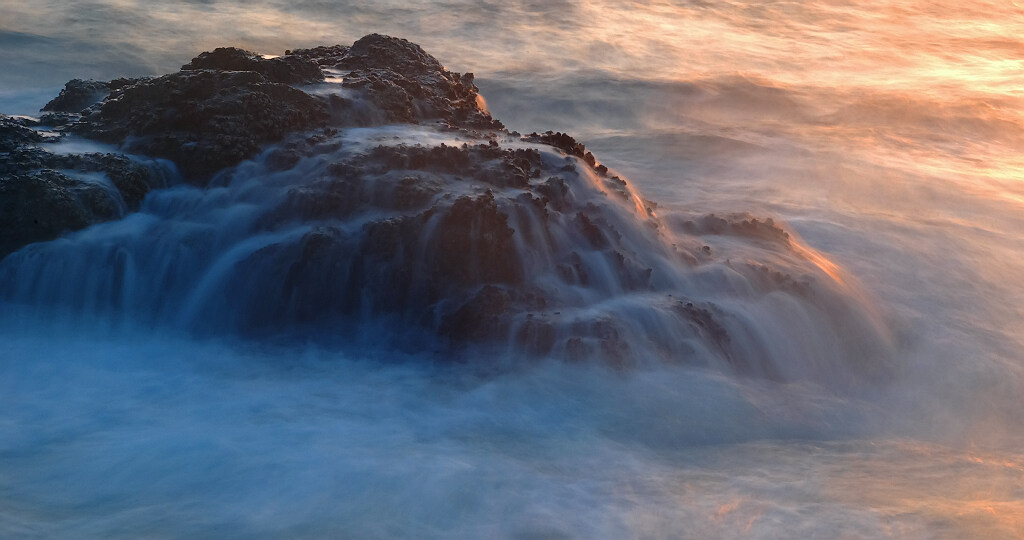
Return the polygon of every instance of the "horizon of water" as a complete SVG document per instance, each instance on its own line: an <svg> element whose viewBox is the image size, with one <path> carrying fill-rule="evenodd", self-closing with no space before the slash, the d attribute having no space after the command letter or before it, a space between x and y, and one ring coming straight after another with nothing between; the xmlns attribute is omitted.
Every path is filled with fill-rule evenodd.
<svg viewBox="0 0 1024 540"><path fill-rule="evenodd" d="M203 50L232 45L277 54L288 48L348 42L375 31L410 39L454 71L473 71L491 112L512 129L569 131L668 213L748 212L777 220L842 269L899 337L901 353L891 381L853 395L806 383L774 384L684 366L619 375L591 366L549 365L492 379L351 350L343 355L314 347L286 351L230 341L199 340L157 331L112 336L84 321L43 329L1 317L0 532L21 536L182 536L191 534L324 536L815 537L1014 538L1024 534L1024 411L1024 323L1024 151L1024 8L1017 2L844 2L770 3L727 1L641 3L452 1L380 2L368 7L324 0L0 2L0 113L32 114L70 78L107 78L170 72Z"/></svg>

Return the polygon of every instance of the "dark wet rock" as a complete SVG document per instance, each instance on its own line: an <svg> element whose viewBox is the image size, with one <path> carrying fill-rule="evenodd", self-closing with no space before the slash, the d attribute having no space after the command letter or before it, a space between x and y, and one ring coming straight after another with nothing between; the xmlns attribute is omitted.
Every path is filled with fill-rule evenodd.
<svg viewBox="0 0 1024 540"><path fill-rule="evenodd" d="M429 204L440 188L440 181L425 177L389 175L374 176L374 181L351 177L335 177L320 179L306 186L289 189L284 203L271 212L270 228L293 220L328 222L345 219L357 214L372 214L383 209L393 209L386 217L371 220L363 226L358 243L350 245L343 258L348 261L347 279L334 283L335 293L324 289L322 293L346 298L342 304L353 309L407 313L415 319L427 319L439 301L458 306L480 286L522 283L522 269L507 216L497 205L493 194L489 193L476 197L464 196L453 200L443 200L415 214L395 214L396 195L415 189L419 209Z"/></svg>
<svg viewBox="0 0 1024 540"><path fill-rule="evenodd" d="M250 71L260 73L270 82L289 84L306 84L324 80L323 74L317 63L304 57L292 55L272 58L267 58L252 52L232 47L225 47L202 53L180 69L191 70L210 69L222 71Z"/></svg>
<svg viewBox="0 0 1024 540"><path fill-rule="evenodd" d="M30 144L41 142L43 138L38 132L24 125L24 121L19 119L4 115L0 115L0 153L12 151Z"/></svg>
<svg viewBox="0 0 1024 540"><path fill-rule="evenodd" d="M461 302L455 302L456 308L447 310L441 320L438 333L456 343L462 344L500 341L507 339L516 321L521 320L523 312L542 311L548 307L544 294L530 288L516 287L505 285L487 284L469 292ZM545 354L551 350L555 339L555 326L536 318L530 317L520 325L515 333L516 340L526 345L539 354Z"/></svg>
<svg viewBox="0 0 1024 540"><path fill-rule="evenodd" d="M338 167L333 174L301 186L290 187L283 201L271 214L268 225L297 220L317 220L346 219L359 212L373 212L382 210L404 212L425 210L439 193L443 192L443 183L440 178L426 171L419 171L414 176L401 171L386 172L378 176L367 177Z"/></svg>
<svg viewBox="0 0 1024 540"><path fill-rule="evenodd" d="M240 319L235 322L244 332L259 335L284 320L301 324L314 323L318 320L351 311L357 296L347 284L351 264L352 238L336 227L323 226L314 228L293 243L271 245L258 251L237 265L244 270L237 280L232 280L225 293L241 302L234 315ZM271 290L264 287L269 278L278 285Z"/></svg>
<svg viewBox="0 0 1024 540"><path fill-rule="evenodd" d="M476 198L460 197L440 222L437 236L439 240L435 254L436 263L431 272L438 278L458 284L493 283L517 283L523 280L522 265L513 242L515 231L508 226L507 216L497 207L493 194L489 191L484 195Z"/></svg>
<svg viewBox="0 0 1024 540"><path fill-rule="evenodd" d="M299 186L289 189L286 199L275 214L276 221L299 218L307 220L345 219L357 210L372 202L364 195L362 183L356 179L336 178L322 178L306 186Z"/></svg>
<svg viewBox="0 0 1024 540"><path fill-rule="evenodd" d="M123 155L109 153L105 154L96 153L80 154L54 155L45 161L48 166L84 172L100 172L106 175L117 189L128 210L133 211L138 210L143 199L150 190L158 186L149 168Z"/></svg>
<svg viewBox="0 0 1024 540"><path fill-rule="evenodd" d="M710 306L698 306L691 302L679 301L674 307L677 312L683 316L704 336L713 344L724 352L728 353L731 339L726 329L717 319Z"/></svg>
<svg viewBox="0 0 1024 540"><path fill-rule="evenodd" d="M245 220L206 216L207 209L196 209L194 222L154 236L154 243L183 263L146 269L142 256L133 282L143 283L163 271L154 288L176 281L183 287L210 280L184 301L171 297L137 315L158 320L190 320L198 332L237 333L263 338L309 328L312 336L356 336L390 328L397 346L410 346L412 336L429 336L429 345L474 354L508 347L514 352L631 367L652 351L667 361L686 361L697 351L710 351L742 372L753 368L732 358L731 324L740 324L706 300L700 287L722 281L737 282L735 304L776 292L810 298L817 292L813 280L752 263L715 262L721 248L705 235L733 235L774 254L789 242L789 235L771 221L745 216L705 216L664 226L654 208L570 135L551 131L523 136L507 131L483 109L472 74L451 73L416 44L375 33L352 44L287 51L282 58L266 58L241 49L223 48L199 55L177 73L147 79L120 79L106 83L71 81L41 123L58 129L40 133L27 120L0 117L0 257L28 243L50 239L138 208L149 190L160 187L147 166L121 154L53 154L40 147L64 131L121 146L125 151L173 160L189 182L202 186L216 179L217 191L184 190L238 207ZM226 222L243 241L236 244L207 232ZM129 246L89 245L114 260ZM88 89L110 94L94 106L73 104L73 99L94 100ZM719 264L701 275L680 274L682 267ZM188 317L190 310L220 317Z"/></svg>
<svg viewBox="0 0 1024 540"><path fill-rule="evenodd" d="M453 125L482 129L500 129L502 125L480 106L479 95L472 73L461 74L448 71L434 58L417 45L406 40L378 34L371 34L360 39L350 47L338 46L288 51L288 56L295 56L343 72L344 86L350 89L362 91L370 102L384 114L387 122L413 123L431 120L441 120Z"/></svg>
<svg viewBox="0 0 1024 540"><path fill-rule="evenodd" d="M404 169L419 169L451 174L458 173L465 175L473 173L479 164L468 148L451 146L443 144L432 147L398 145L378 146L371 151L367 160L368 164L376 164L381 170Z"/></svg>
<svg viewBox="0 0 1024 540"><path fill-rule="evenodd" d="M631 197L631 193L626 182L621 178L617 176L606 177L607 170L603 165L598 165L595 170L603 176L606 176L603 182L607 189L612 193L617 195L625 200L629 200ZM648 214L652 213L649 209Z"/></svg>
<svg viewBox="0 0 1024 540"><path fill-rule="evenodd" d="M0 119L5 123L30 128L40 125L37 119L25 116L11 116L0 114Z"/></svg>
<svg viewBox="0 0 1024 540"><path fill-rule="evenodd" d="M138 82L117 89L91 113L72 128L78 134L106 142L123 143L129 151L170 159L176 162L186 178L197 183L205 183L214 173L254 155L264 143L280 140L286 133L321 126L328 117L324 105L314 97L287 85L268 81L263 75L250 71L190 70Z"/></svg>
<svg viewBox="0 0 1024 540"><path fill-rule="evenodd" d="M557 265L557 270L563 282L570 285L578 285L586 287L590 284L590 280L589 275L581 257L578 252L573 251L569 253L567 259Z"/></svg>
<svg viewBox="0 0 1024 540"><path fill-rule="evenodd" d="M615 271L618 282L625 290L634 291L644 290L649 288L653 269L645 267L632 256L626 254L621 251L615 250L610 253L610 261L609 266Z"/></svg>
<svg viewBox="0 0 1024 540"><path fill-rule="evenodd" d="M418 45L404 39L392 37L375 33L365 36L354 43L347 51L338 66L350 70L358 70L387 69L403 75L432 75L443 71L444 67L435 58L428 54Z"/></svg>
<svg viewBox="0 0 1024 540"><path fill-rule="evenodd" d="M746 274L763 287L780 290L785 290L800 296L810 296L813 292L812 281L810 277L806 276L795 277L789 273L781 272L768 266L763 264L747 263L742 266L751 271Z"/></svg>
<svg viewBox="0 0 1024 540"><path fill-rule="evenodd" d="M732 339L727 328L722 322L722 315L717 307L711 303L699 304L684 300L679 300L671 307L691 328L708 345L719 354L739 373L746 375L753 375L762 376L773 379L778 379L779 375L774 367L764 362L751 362L738 357L732 346Z"/></svg>
<svg viewBox="0 0 1024 540"><path fill-rule="evenodd" d="M321 66L334 66L341 62L348 51L350 47L343 45L336 45L332 46L321 46L305 49L285 50L285 56L293 56L310 60Z"/></svg>
<svg viewBox="0 0 1024 540"><path fill-rule="evenodd" d="M431 202L443 189L441 183L422 176L407 176L398 182L392 196L392 206L399 210L406 210L420 208Z"/></svg>
<svg viewBox="0 0 1024 540"><path fill-rule="evenodd" d="M334 167L336 173L305 186L290 188L284 204L273 211L277 223L287 217L326 222L388 210L388 216L368 221L358 236L358 242L339 246L331 264L345 260L345 269L323 268L310 273L322 271L344 278L317 285L318 292L303 291L298 296L318 294L336 299L332 313L352 316L364 312L401 314L414 324L431 328L457 343L489 340L508 329L512 321L525 310L544 306L543 295L525 295L522 286L525 276L508 215L490 190L478 196L442 197L443 179L423 170L415 176L394 172L367 173L365 169ZM417 213L402 215L393 212L412 209ZM299 252L294 249L280 252L292 256ZM312 267L323 266L313 261Z"/></svg>
<svg viewBox="0 0 1024 540"><path fill-rule="evenodd" d="M740 236L788 245L790 241L790 234L777 225L772 218L761 219L744 214L736 214L723 217L713 214L709 214L695 219L686 220L677 225L680 229L690 234L701 235L723 235Z"/></svg>
<svg viewBox="0 0 1024 540"><path fill-rule="evenodd" d="M430 284L422 267L422 254L416 249L420 247L426 216L396 216L377 220L364 226L362 241L354 257L354 264L349 285L351 291L359 291L355 306L376 313L397 313L420 324L426 324L426 308L437 302L437 295L427 289Z"/></svg>
<svg viewBox="0 0 1024 540"><path fill-rule="evenodd" d="M596 166L596 160L591 152L587 151L584 145L576 140L568 134L557 132L548 131L544 133L531 133L521 138L525 141L546 144L559 149L568 155L579 157L592 167ZM607 167L602 171L607 173Z"/></svg>
<svg viewBox="0 0 1024 540"><path fill-rule="evenodd" d="M319 282L313 292L296 280L290 298L333 297L331 310L324 312L343 318L369 313L397 316L406 324L435 333L456 345L516 342L539 355L564 353L574 335L585 353L618 364L626 362L622 343L626 330L594 323L591 314L569 319L550 315L562 305L527 272L525 264L534 249L553 260L548 279L565 287L611 286L616 295L624 291L643 293L651 289L653 269L630 251L616 225L609 221L612 208L633 206L613 198L574 172L562 173L555 147L524 147L517 141L507 147L494 141L478 144L448 145L381 144L360 152L341 154L322 166L323 176L290 188L264 224L270 230L299 223L317 223L327 227L367 220L360 231L344 242L331 243L330 265L323 269L338 278ZM287 248L266 251L274 257L296 257L302 252L293 241ZM578 251L553 248L567 242L590 253L585 259ZM268 266L283 269L299 263L284 260ZM310 262L310 269L321 265L319 255ZM246 262L246 268L262 267L260 262ZM278 150L266 153L268 163ZM279 285L264 285L259 288L275 289Z"/></svg>
<svg viewBox="0 0 1024 540"><path fill-rule="evenodd" d="M624 368L636 364L639 360L630 354L631 348L624 335L622 325L617 321L608 317L600 317L592 320L579 321L572 325L571 337L566 338L564 344L564 354L568 360L577 361L589 361L600 360L619 368Z"/></svg>
<svg viewBox="0 0 1024 540"><path fill-rule="evenodd" d="M571 205L570 196L570 192L568 186L563 178L556 176L551 176L544 183L537 186L536 190L540 195L544 197L545 202L549 204L554 208L560 211L567 208Z"/></svg>
<svg viewBox="0 0 1024 540"><path fill-rule="evenodd" d="M70 125L76 122L81 118L81 114L77 113L55 112L48 112L40 116L39 121L40 125L50 127L56 127L58 128Z"/></svg>
<svg viewBox="0 0 1024 540"><path fill-rule="evenodd" d="M513 302L512 293L506 288L494 285L486 285L456 310L445 317L439 329L441 335L460 342L471 341L479 342L500 339L506 335L508 327L507 315L511 308Z"/></svg>
<svg viewBox="0 0 1024 540"><path fill-rule="evenodd" d="M97 154L56 156L43 152L22 152L19 156L20 172L11 172L9 164L0 165L0 258L30 243L51 240L65 233L75 231L91 225L120 218L125 212L138 210L142 200L151 188L152 175L149 169L124 157L111 154ZM100 177L86 181L77 176L90 173L102 173L113 185L113 189L103 188Z"/></svg>
<svg viewBox="0 0 1024 540"><path fill-rule="evenodd" d="M0 151L0 175L11 175L30 172L44 167L47 158L49 154L38 147L30 146L16 146L5 151Z"/></svg>
<svg viewBox="0 0 1024 540"><path fill-rule="evenodd" d="M285 148L283 149L276 149L267 156L266 164L271 170L282 171L287 170L293 167L298 163L302 156L296 149Z"/></svg>
<svg viewBox="0 0 1024 540"><path fill-rule="evenodd" d="M154 78L118 79L108 82L74 80L45 108L51 114L44 119L48 126L65 126L75 134L124 146L127 151L174 160L188 181L202 185L220 170L253 156L267 143L279 141L288 134L334 123L344 126L394 122L442 121L461 128L498 129L502 126L480 107L477 87L473 83L473 75L447 71L436 59L406 40L373 34L356 41L351 47L337 46L290 51L282 57L268 58L237 48L220 48L200 54L176 73ZM344 72L343 85L357 96L335 93L323 98L291 86L324 81L321 66ZM522 184L522 176L513 173L500 179Z"/></svg>
<svg viewBox="0 0 1024 540"><path fill-rule="evenodd" d="M64 232L81 229L89 225L116 218L119 214L116 203L102 187L70 177L54 170L44 169L27 173L0 176L0 259L27 244L55 239Z"/></svg>
<svg viewBox="0 0 1024 540"><path fill-rule="evenodd" d="M375 148L364 159L365 168L382 172L389 170L422 170L442 174L454 175L498 187L527 187L531 179L539 176L541 172L541 160L539 152L533 149L503 149L487 144L452 146L443 143L435 147L396 145L382 145Z"/></svg>
<svg viewBox="0 0 1024 540"><path fill-rule="evenodd" d="M25 125L34 123L29 120L0 115L0 258L30 243L54 239L64 233L120 217L124 212L137 210L146 194L155 186L156 182L149 168L122 155L93 153L81 154L62 154L46 151L39 145L58 139L54 136L45 136ZM98 174L103 175L85 181L81 175ZM102 186L103 177L110 181L113 189Z"/></svg>
<svg viewBox="0 0 1024 540"><path fill-rule="evenodd" d="M67 83L58 96L45 105L41 110L62 113L77 113L98 102L108 95L111 89L107 82L90 80L74 79Z"/></svg>
<svg viewBox="0 0 1024 540"><path fill-rule="evenodd" d="M575 221L580 231L592 247L600 249L608 246L608 241L603 230L592 222L590 218L582 212L578 212L575 217Z"/></svg>
<svg viewBox="0 0 1024 540"><path fill-rule="evenodd" d="M154 77L123 77L114 79L108 82L107 85L110 90L116 90L142 82L144 82L152 79Z"/></svg>
<svg viewBox="0 0 1024 540"><path fill-rule="evenodd" d="M7 154L6 159L0 160L0 177L27 177L41 169L52 169L71 172L102 173L112 182L127 209L133 211L138 209L144 196L153 188L160 187L149 168L122 155L94 153L80 154L55 154L33 147L21 147Z"/></svg>
<svg viewBox="0 0 1024 540"><path fill-rule="evenodd" d="M539 162L539 153L535 150L516 149L503 152L495 162L489 165L476 176L481 180L498 187L511 187L524 188L528 186L531 179L540 175Z"/></svg>

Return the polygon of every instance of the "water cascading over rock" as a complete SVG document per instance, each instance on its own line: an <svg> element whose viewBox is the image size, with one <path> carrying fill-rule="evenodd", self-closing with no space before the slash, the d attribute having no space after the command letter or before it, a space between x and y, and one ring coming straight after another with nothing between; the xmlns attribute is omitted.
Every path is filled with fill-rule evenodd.
<svg viewBox="0 0 1024 540"><path fill-rule="evenodd" d="M784 380L833 378L836 372L875 375L884 369L890 341L875 315L831 265L771 221L745 216L659 214L658 209L566 133L510 133L482 107L473 75L450 72L417 45L375 33L347 46L294 50L273 59L230 47L202 54L174 74L106 83L72 81L39 120L2 118L4 163L0 185L6 227L0 238L0 297L5 304L39 311L56 310L217 335L359 343L438 351L436 359L525 361L548 357L628 366L656 362L687 363ZM61 149L83 138L117 146L113 153L75 153Z"/></svg>

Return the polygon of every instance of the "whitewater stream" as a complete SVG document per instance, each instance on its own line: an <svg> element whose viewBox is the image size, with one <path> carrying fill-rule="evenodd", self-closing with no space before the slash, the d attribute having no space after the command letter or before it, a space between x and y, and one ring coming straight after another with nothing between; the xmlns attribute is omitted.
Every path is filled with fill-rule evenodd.
<svg viewBox="0 0 1024 540"><path fill-rule="evenodd" d="M371 31L407 38L457 72L473 72L489 111L511 130L569 132L657 207L668 225L712 213L773 218L801 247L801 259L737 241L714 244L715 253L793 271L809 268L830 280L828 301L810 306L775 295L741 297L724 284L729 272L673 275L671 284L720 307L755 338L736 343L741 366L770 366L776 377L719 365L697 347L684 362L637 337L629 370L599 362L526 359L514 369L488 370L482 362L438 360L438 351L388 346L394 328L367 328L337 344L303 338L259 340L218 332L232 314L203 296L231 281L211 261L177 256L176 247L210 234L237 259L290 235L246 237L240 228L273 199L276 188L326 164L310 160L285 174L267 169L264 156L239 165L232 184L203 190L181 186L151 192L136 214L12 254L0 264L0 378L0 537L7 538L1001 538L1024 538L1024 75L1024 5L1016 2L674 0L660 3L463 0L351 3L331 0L89 0L81 2L0 0L0 113L34 115L69 79L153 75L174 71L202 51L233 45L272 55L299 47L350 43ZM137 278L120 298L102 292L102 275L112 269ZM633 321L645 337L644 309L613 304L608 311ZM375 134L351 129L340 134L349 149ZM430 131L398 128L404 138L437 139ZM115 246L138 255L127 268ZM97 297L113 298L111 307L89 305Z"/></svg>

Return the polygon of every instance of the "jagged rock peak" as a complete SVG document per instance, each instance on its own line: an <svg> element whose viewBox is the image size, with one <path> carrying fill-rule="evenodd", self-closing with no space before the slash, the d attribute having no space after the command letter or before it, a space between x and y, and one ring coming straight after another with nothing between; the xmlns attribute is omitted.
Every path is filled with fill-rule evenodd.
<svg viewBox="0 0 1024 540"><path fill-rule="evenodd" d="M359 39L350 47L340 45L290 51L286 51L286 57L293 56L312 61L324 68L336 70L343 78L345 87L362 91L375 106L385 113L387 122L415 123L426 120L439 119L455 125L480 129L503 129L502 124L494 119L480 105L479 94L472 73L461 74L447 70L440 62L417 45L407 40L374 33Z"/></svg>
<svg viewBox="0 0 1024 540"><path fill-rule="evenodd" d="M357 40L348 50L341 62L342 66L349 69L371 69L380 68L389 69L404 74L423 74L435 72L448 72L434 57L424 51L420 46L405 39L374 33Z"/></svg>
<svg viewBox="0 0 1024 540"><path fill-rule="evenodd" d="M213 69L223 71L251 71L259 73L272 82L288 84L305 84L322 81L324 76L317 63L299 56L265 57L256 53L233 47L222 47L210 52L203 52L181 68L184 71L204 69Z"/></svg>
<svg viewBox="0 0 1024 540"><path fill-rule="evenodd" d="M109 83L102 81L74 79L67 83L58 96L47 103L41 110L46 111L70 113L76 113L100 101L110 93Z"/></svg>

